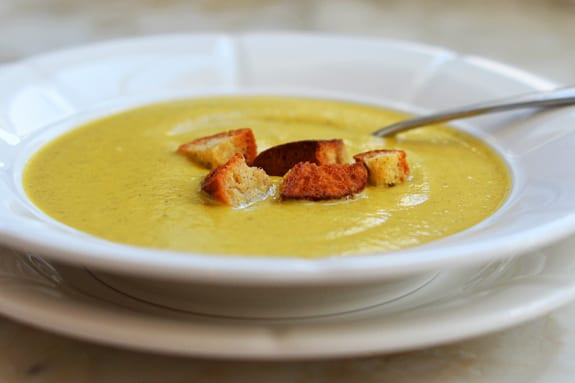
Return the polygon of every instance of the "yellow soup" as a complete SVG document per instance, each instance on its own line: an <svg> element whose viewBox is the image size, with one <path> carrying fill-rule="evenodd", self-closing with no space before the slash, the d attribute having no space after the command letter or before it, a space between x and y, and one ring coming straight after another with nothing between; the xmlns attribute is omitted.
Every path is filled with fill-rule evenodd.
<svg viewBox="0 0 575 383"><path fill-rule="evenodd" d="M285 255L311 258L315 257L389 251L417 245L461 231L481 221L498 209L510 189L510 179L506 165L492 149L476 138L451 128L439 126L418 129L385 139L370 136L371 131L404 117L399 113L375 107L343 102L273 97L220 97L169 102L142 107L88 123L56 139L44 147L30 160L24 175L24 186L29 197L45 213L72 227L112 241L147 247L196 252L269 256ZM200 191L200 184L208 171L175 152L177 146L194 138L243 127L253 128L260 151L274 145L302 139L344 139L348 156L375 148L400 148L406 151L412 174L407 182L390 188L368 186L364 192L348 199L322 202L295 201L283 202L276 195L242 210L211 203ZM281 177L274 180L279 185Z"/></svg>

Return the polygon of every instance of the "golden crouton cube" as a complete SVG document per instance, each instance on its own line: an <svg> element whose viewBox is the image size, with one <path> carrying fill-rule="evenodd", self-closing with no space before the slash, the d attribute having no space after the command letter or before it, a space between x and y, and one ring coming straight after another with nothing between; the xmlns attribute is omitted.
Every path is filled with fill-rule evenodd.
<svg viewBox="0 0 575 383"><path fill-rule="evenodd" d="M272 186L271 178L262 169L248 166L243 155L237 152L229 161L210 172L203 181L201 186L201 190L220 203L234 207L241 207L249 205L255 202L266 198L268 195Z"/></svg>
<svg viewBox="0 0 575 383"><path fill-rule="evenodd" d="M369 183L378 186L392 186L404 182L409 174L410 170L406 157L406 151L394 149L392 150L384 149L361 153L354 156L355 161L363 163L367 167L369 175Z"/></svg>
<svg viewBox="0 0 575 383"><path fill-rule="evenodd" d="M237 153L241 153L244 156L247 163L251 165L257 154L257 148L255 138L251 129L239 129L199 138L187 143L181 145L178 149L179 152L187 156L195 162L210 169L212 169L225 163Z"/></svg>

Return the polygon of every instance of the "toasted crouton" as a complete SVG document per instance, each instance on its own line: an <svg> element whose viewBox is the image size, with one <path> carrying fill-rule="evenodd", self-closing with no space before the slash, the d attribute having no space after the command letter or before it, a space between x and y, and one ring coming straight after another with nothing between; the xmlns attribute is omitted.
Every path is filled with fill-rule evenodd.
<svg viewBox="0 0 575 383"><path fill-rule="evenodd" d="M404 182L409 174L410 170L408 164L405 151L401 150L375 150L362 153L355 155L354 158L356 161L361 162L367 167L369 175L369 180L370 184L375 185L392 186Z"/></svg>
<svg viewBox="0 0 575 383"><path fill-rule="evenodd" d="M261 169L248 166L242 154L236 153L229 161L213 170L202 182L201 189L215 200L227 205L235 207L245 206L262 199L266 197L272 185L270 177Z"/></svg>
<svg viewBox="0 0 575 383"><path fill-rule="evenodd" d="M287 172L284 177L281 192L282 199L290 199L325 200L342 198L362 191L366 186L368 174L366 169L363 163L357 162L353 164L340 164L318 165L307 162L300 162Z"/></svg>
<svg viewBox="0 0 575 383"><path fill-rule="evenodd" d="M212 169L225 163L236 153L240 153L245 157L247 164L251 164L257 155L257 148L255 138L252 129L244 129L234 130L213 135L199 138L179 146L178 151L192 159L194 161L208 168Z"/></svg>
<svg viewBox="0 0 575 383"><path fill-rule="evenodd" d="M344 155L344 144L342 140L338 139L332 140L312 140L292 142L272 147L259 154L254 161L254 166L262 167L269 175L276 176L282 176L297 163L302 162L308 162L320 165L342 163Z"/></svg>

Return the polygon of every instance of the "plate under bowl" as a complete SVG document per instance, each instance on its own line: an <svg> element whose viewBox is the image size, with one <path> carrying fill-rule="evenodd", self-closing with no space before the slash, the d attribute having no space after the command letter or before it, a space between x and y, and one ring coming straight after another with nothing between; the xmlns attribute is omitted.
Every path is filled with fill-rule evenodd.
<svg viewBox="0 0 575 383"><path fill-rule="evenodd" d="M463 267L441 272L424 287L405 296L370 308L341 314L294 319L242 319L193 314L188 311L147 302L111 288L97 279L87 269L48 262L0 247L0 269L2 289L0 296L0 312L10 317L50 330L84 339L125 347L176 354L208 357L254 359L291 359L337 357L400 351L455 341L508 327L547 313L575 297L575 259L572 255L575 239L571 238L546 248L517 257L480 266Z"/></svg>

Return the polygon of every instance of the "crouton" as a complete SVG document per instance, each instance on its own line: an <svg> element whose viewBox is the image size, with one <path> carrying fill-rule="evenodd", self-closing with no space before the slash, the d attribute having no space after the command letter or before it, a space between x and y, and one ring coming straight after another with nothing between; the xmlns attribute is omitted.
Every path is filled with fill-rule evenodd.
<svg viewBox="0 0 575 383"><path fill-rule="evenodd" d="M219 166L207 175L201 185L202 191L223 204L235 207L242 207L263 199L268 195L272 185L270 177L261 169L248 166L243 155L237 152L232 158L223 165Z"/></svg>
<svg viewBox="0 0 575 383"><path fill-rule="evenodd" d="M252 129L244 129L234 130L213 135L199 138L187 143L181 145L178 149L179 152L187 156L195 162L210 169L213 169L227 162L235 153L241 153L245 158L247 164L251 164L257 155L257 148L255 138Z"/></svg>
<svg viewBox="0 0 575 383"><path fill-rule="evenodd" d="M369 183L373 185L392 186L404 182L409 174L410 170L408 164L405 151L401 150L389 150L383 149L381 150L375 150L362 153L355 155L354 158L357 162L362 162L367 167L369 175Z"/></svg>
<svg viewBox="0 0 575 383"><path fill-rule="evenodd" d="M320 165L329 164L336 164L344 162L344 144L342 140L338 139L332 140L312 140L292 142L272 147L264 151L257 156L253 164L265 170L267 174L274 176L282 176L295 165L300 162L308 162Z"/></svg>
<svg viewBox="0 0 575 383"><path fill-rule="evenodd" d="M318 165L307 162L300 162L287 172L284 177L281 189L281 199L302 199L318 201L322 200L339 199L362 191L366 186L368 174L366 168L363 163L357 162L353 164L338 164Z"/></svg>

